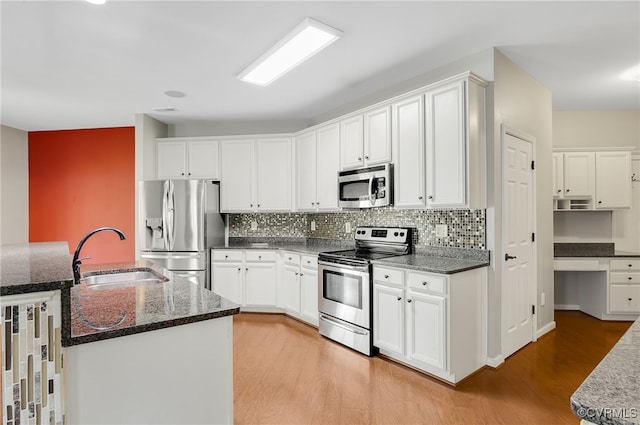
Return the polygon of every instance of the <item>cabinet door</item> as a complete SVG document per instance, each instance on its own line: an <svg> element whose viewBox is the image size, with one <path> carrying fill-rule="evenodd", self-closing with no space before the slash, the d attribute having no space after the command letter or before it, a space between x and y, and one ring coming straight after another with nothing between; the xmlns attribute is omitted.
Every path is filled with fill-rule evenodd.
<svg viewBox="0 0 640 425"><path fill-rule="evenodd" d="M391 110L390 106L386 106L364 113L364 153L365 165L372 165L390 162L392 154L391 145Z"/></svg>
<svg viewBox="0 0 640 425"><path fill-rule="evenodd" d="M253 169L254 165L253 154L253 140L245 139L241 140L226 140L221 142L221 157L223 158L221 166L221 212L245 212L254 210L253 191Z"/></svg>
<svg viewBox="0 0 640 425"><path fill-rule="evenodd" d="M564 197L593 197L594 193L595 175L595 152L570 152L564 153Z"/></svg>
<svg viewBox="0 0 640 425"><path fill-rule="evenodd" d="M423 208L425 204L425 192L424 123L424 103L423 96L421 95L394 104L392 110L393 120L392 124L393 132L392 138L394 163L394 206L404 208Z"/></svg>
<svg viewBox="0 0 640 425"><path fill-rule="evenodd" d="M300 306L300 312L302 319L317 326L319 321L318 308L318 277L317 270L313 270L302 268L301 273L300 287L301 291L300 298L301 305Z"/></svg>
<svg viewBox="0 0 640 425"><path fill-rule="evenodd" d="M432 207L462 207L466 205L466 174L467 164L465 120L465 83L463 81L443 86L427 93L426 120L426 144L427 184L428 204Z"/></svg>
<svg viewBox="0 0 640 425"><path fill-rule="evenodd" d="M188 171L187 176L190 178L220 179L219 160L219 142L216 140L204 140L202 141L188 141Z"/></svg>
<svg viewBox="0 0 640 425"><path fill-rule="evenodd" d="M405 302L403 289L377 284L373 284L373 342L374 346L391 351L400 355L403 355L404 340Z"/></svg>
<svg viewBox="0 0 640 425"><path fill-rule="evenodd" d="M445 297L418 293L409 290L407 304L408 308L407 315L407 357L425 364L434 366L446 371L446 359L445 354L446 344L445 337L446 333L445 324Z"/></svg>
<svg viewBox="0 0 640 425"><path fill-rule="evenodd" d="M248 306L262 306L275 307L277 298L276 285L276 267L275 263L246 263L245 288L245 304Z"/></svg>
<svg viewBox="0 0 640 425"><path fill-rule="evenodd" d="M300 268L295 266L285 265L283 268L283 276L285 295L285 311L289 314L296 316L300 316Z"/></svg>
<svg viewBox="0 0 640 425"><path fill-rule="evenodd" d="M225 298L235 303L242 304L243 300L242 287L242 280L243 272L242 263L228 262L230 263L212 263L212 291Z"/></svg>
<svg viewBox="0 0 640 425"><path fill-rule="evenodd" d="M291 211L292 207L292 156L291 139L287 138L279 138L275 139L260 139L256 141L257 191L257 211L267 212L274 211Z"/></svg>
<svg viewBox="0 0 640 425"><path fill-rule="evenodd" d="M157 177L160 179L170 179L185 178L187 157L186 154L186 143L183 141L157 141Z"/></svg>
<svg viewBox="0 0 640 425"><path fill-rule="evenodd" d="M563 196L564 190L564 154L560 153L552 153L552 167L553 189L553 197L559 197Z"/></svg>
<svg viewBox="0 0 640 425"><path fill-rule="evenodd" d="M632 189L631 174L631 156L630 152L597 152L595 157L596 183L596 197L595 208L602 209L631 208Z"/></svg>
<svg viewBox="0 0 640 425"><path fill-rule="evenodd" d="M317 160L316 179L316 206L319 211L326 211L339 210L338 199L338 182L337 178L340 167L340 126L336 123L316 130L316 140L317 147L316 154Z"/></svg>
<svg viewBox="0 0 640 425"><path fill-rule="evenodd" d="M363 144L364 139L363 132L363 116L359 115L344 120L340 122L341 170L363 167L364 163Z"/></svg>
<svg viewBox="0 0 640 425"><path fill-rule="evenodd" d="M296 165L297 187L297 209L300 211L316 211L316 132L312 131L296 137Z"/></svg>

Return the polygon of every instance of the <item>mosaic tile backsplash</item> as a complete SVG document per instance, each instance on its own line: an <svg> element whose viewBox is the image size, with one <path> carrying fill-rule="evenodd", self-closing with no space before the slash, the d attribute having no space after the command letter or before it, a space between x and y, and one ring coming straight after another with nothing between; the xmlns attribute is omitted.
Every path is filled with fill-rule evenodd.
<svg viewBox="0 0 640 425"><path fill-rule="evenodd" d="M53 296L42 293L35 295L3 297L1 308L2 333L3 413L3 424L11 425L28 424L42 425L47 424L55 425L63 423L62 385L61 330L60 295L57 291Z"/></svg>
<svg viewBox="0 0 640 425"><path fill-rule="evenodd" d="M356 225L411 227L415 229L414 244L418 246L437 246L463 248L486 249L485 230L485 210L456 209L442 210L396 210L392 208L375 208L353 211L347 211L331 213L259 213L229 214L229 237L307 237L337 239L352 239ZM447 225L447 235L442 237L436 236L436 227L439 223ZM352 232L348 234L345 230L345 223L351 223ZM257 225L255 230L250 229L253 221ZM311 223L315 221L315 230L311 230Z"/></svg>

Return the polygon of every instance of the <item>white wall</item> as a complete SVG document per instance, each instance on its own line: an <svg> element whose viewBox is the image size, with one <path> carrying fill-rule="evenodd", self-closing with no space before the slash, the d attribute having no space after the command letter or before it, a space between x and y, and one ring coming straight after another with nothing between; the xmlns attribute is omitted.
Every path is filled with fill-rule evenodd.
<svg viewBox="0 0 640 425"><path fill-rule="evenodd" d="M552 189L551 157L552 141L552 99L551 92L496 49L494 53L494 114L493 143L488 143L488 175L489 207L487 211L487 237L488 248L494 250L493 260L489 272L489 357L501 356L501 281L500 272L502 264L500 258L505 255L501 245L502 236L501 227L502 211L501 213L501 125L505 124L514 129L535 137L534 153L536 160L535 185L537 216L535 225L536 237L537 271L537 329L544 329L554 324L553 282L553 231L552 198L548 195ZM540 306L539 300L542 292L546 295L546 306Z"/></svg>
<svg viewBox="0 0 640 425"><path fill-rule="evenodd" d="M205 121L201 121L179 124L174 124L169 126L168 137L222 136L242 135L253 134L269 134L294 133L309 126L309 120L293 120L289 121L241 121L235 122Z"/></svg>
<svg viewBox="0 0 640 425"><path fill-rule="evenodd" d="M553 148L581 148L616 147L627 147L640 151L640 110L567 110L567 111L553 111Z"/></svg>
<svg viewBox="0 0 640 425"><path fill-rule="evenodd" d="M28 133L24 131L2 125L0 135L0 244L19 243L29 242L29 208Z"/></svg>

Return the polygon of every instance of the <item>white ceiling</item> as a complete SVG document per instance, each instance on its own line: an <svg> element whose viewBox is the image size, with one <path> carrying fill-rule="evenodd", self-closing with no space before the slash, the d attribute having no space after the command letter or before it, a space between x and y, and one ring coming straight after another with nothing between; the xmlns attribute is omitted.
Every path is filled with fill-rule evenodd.
<svg viewBox="0 0 640 425"><path fill-rule="evenodd" d="M552 91L554 109L640 109L640 83L618 79L621 72L640 63L640 1L483 2L432 1L388 2L353 1L226 2L208 1L108 1L100 7L81 1L2 1L1 6L1 124L29 131L134 125L134 114L143 112L169 124L202 120L219 122L308 120L372 93L363 92L367 80L379 81L380 90L461 58L495 46ZM307 16L344 31L341 39L265 89L242 82L234 76ZM185 98L170 98L163 92L174 89L186 93ZM157 113L152 110L159 107L176 107L176 113Z"/></svg>

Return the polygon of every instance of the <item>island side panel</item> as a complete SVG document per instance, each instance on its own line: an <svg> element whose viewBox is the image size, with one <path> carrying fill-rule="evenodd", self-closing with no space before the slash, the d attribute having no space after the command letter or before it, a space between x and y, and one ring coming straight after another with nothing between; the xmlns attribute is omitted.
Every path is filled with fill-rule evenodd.
<svg viewBox="0 0 640 425"><path fill-rule="evenodd" d="M233 420L233 316L229 316L137 334L67 347L65 357L67 391L66 424L162 424L193 423L232 424Z"/></svg>

